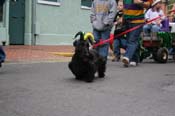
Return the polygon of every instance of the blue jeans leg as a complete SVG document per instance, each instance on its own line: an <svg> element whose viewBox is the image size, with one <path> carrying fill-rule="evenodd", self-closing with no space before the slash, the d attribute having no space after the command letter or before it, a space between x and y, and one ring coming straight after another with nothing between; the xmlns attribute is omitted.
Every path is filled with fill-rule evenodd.
<svg viewBox="0 0 175 116"><path fill-rule="evenodd" d="M128 33L127 36L127 45L126 52L124 56L126 57L131 61L132 61L139 62L134 60L136 60L139 59L136 51L138 49L140 37L140 34L142 30L142 28L139 28L133 31ZM139 24L130 24L130 28L137 26Z"/></svg>
<svg viewBox="0 0 175 116"><path fill-rule="evenodd" d="M114 43L114 52L115 56L119 56L121 53L120 52L120 48L126 48L126 39L124 38L115 38Z"/></svg>
<svg viewBox="0 0 175 116"><path fill-rule="evenodd" d="M105 40L109 39L110 35L110 30L111 32L110 28L109 30L102 31L98 31L94 29L93 31L94 37L96 42L99 42L101 40L99 39ZM102 45L97 47L96 49L100 55L107 59L108 53L109 43L108 42Z"/></svg>
<svg viewBox="0 0 175 116"><path fill-rule="evenodd" d="M121 48L122 48L126 49L127 43L126 38L121 38L120 40L121 42L121 46L120 44Z"/></svg>
<svg viewBox="0 0 175 116"><path fill-rule="evenodd" d="M120 54L120 40L117 38L115 38L113 46L114 46L114 54L115 56L119 56Z"/></svg>
<svg viewBox="0 0 175 116"><path fill-rule="evenodd" d="M6 55L1 45L0 47L0 63L5 61Z"/></svg>
<svg viewBox="0 0 175 116"><path fill-rule="evenodd" d="M151 24L147 24L143 26L143 32L148 36L150 34L151 28Z"/></svg>
<svg viewBox="0 0 175 116"><path fill-rule="evenodd" d="M151 31L154 32L159 32L160 31L160 27L157 25L152 25L152 27Z"/></svg>

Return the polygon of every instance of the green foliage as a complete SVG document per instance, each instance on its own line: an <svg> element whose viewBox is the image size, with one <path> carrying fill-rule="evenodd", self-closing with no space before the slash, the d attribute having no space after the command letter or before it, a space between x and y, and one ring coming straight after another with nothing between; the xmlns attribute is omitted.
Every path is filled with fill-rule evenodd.
<svg viewBox="0 0 175 116"><path fill-rule="evenodd" d="M175 0L169 0L169 4L171 4L175 3Z"/></svg>
<svg viewBox="0 0 175 116"><path fill-rule="evenodd" d="M171 10L172 9L173 5L175 2L175 0L169 0L168 5L168 10Z"/></svg>

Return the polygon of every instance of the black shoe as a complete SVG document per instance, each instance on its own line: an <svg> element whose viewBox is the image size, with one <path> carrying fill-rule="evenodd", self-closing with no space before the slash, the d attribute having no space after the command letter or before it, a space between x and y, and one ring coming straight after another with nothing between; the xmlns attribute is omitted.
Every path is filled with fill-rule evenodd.
<svg viewBox="0 0 175 116"><path fill-rule="evenodd" d="M105 74L103 73L101 74L99 74L98 77L100 78L104 78L105 76Z"/></svg>
<svg viewBox="0 0 175 116"><path fill-rule="evenodd" d="M0 69L2 67L2 63L0 63Z"/></svg>

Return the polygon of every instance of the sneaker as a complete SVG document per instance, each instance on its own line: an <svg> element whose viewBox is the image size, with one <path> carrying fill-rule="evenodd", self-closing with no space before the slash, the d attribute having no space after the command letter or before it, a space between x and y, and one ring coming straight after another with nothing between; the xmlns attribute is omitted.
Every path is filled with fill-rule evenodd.
<svg viewBox="0 0 175 116"><path fill-rule="evenodd" d="M123 64L124 62L124 67L128 67L129 63L129 58L125 57L123 57L122 60Z"/></svg>
<svg viewBox="0 0 175 116"><path fill-rule="evenodd" d="M2 63L0 61L0 69L2 67Z"/></svg>
<svg viewBox="0 0 175 116"><path fill-rule="evenodd" d="M130 61L130 66L134 66L133 67L137 66L137 63L133 61L131 63Z"/></svg>

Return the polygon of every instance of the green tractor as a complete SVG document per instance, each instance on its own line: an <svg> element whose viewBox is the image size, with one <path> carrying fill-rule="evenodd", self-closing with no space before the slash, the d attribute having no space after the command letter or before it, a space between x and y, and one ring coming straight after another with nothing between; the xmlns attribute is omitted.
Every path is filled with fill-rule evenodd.
<svg viewBox="0 0 175 116"><path fill-rule="evenodd" d="M166 63L168 60L168 56L171 55L172 55L174 60L175 60L175 33L167 32L158 32L156 33L150 33L150 36L146 37L145 37L143 33L141 37L142 38L140 42L140 60L142 63L142 60L146 58L151 56L154 60L155 61L159 63Z"/></svg>

